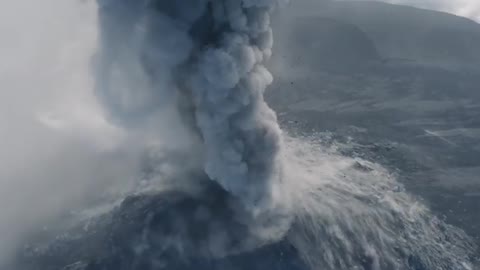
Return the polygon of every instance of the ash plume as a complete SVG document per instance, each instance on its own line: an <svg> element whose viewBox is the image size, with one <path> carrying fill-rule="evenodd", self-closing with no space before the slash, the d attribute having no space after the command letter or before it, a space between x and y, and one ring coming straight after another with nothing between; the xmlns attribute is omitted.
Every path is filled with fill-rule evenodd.
<svg viewBox="0 0 480 270"><path fill-rule="evenodd" d="M99 1L100 46L96 59L97 93L113 120L127 127L138 127L144 121L165 113L165 108L172 107L178 116L177 121L169 124L184 126L196 139L201 148L199 155L203 156L203 169L209 178L217 182L227 191L241 199L251 209L269 205L274 201L272 187L282 179L282 168L280 155L282 147L281 134L275 114L264 101L263 95L266 88L274 80L263 64L272 54L273 40L269 14L279 4L279 0L184 0L180 1L152 0L136 1L129 0Z"/></svg>

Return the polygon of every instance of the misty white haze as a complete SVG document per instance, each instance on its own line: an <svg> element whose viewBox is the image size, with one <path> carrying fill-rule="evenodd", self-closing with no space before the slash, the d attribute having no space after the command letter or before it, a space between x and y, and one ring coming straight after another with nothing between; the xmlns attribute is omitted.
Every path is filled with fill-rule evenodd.
<svg viewBox="0 0 480 270"><path fill-rule="evenodd" d="M170 103L146 118L141 127L122 125L112 120L108 106L102 103L95 91L94 57L98 52L100 39L97 4L93 1L67 0L0 0L0 148L0 265L9 258L30 230L41 228L48 231L50 227L60 226L58 216L82 210L105 198L114 200L136 189L141 177L141 160L149 149L178 149L190 153L198 153L198 146L191 142L194 138L184 126L178 124L179 116ZM448 237L430 240L427 234L441 234L443 229L437 226L427 209L420 205L412 207L412 198L404 192L397 192L399 184L386 170L375 164L364 163L373 168L371 172L358 172L353 168L358 164L357 160L346 158L331 149L325 149L308 140L300 142L285 135L286 154L279 150L283 162L290 164L282 176L293 180L286 183L287 189L298 192L285 200L298 202L291 208L299 210L293 215L300 221L291 226L301 229L289 236L290 241L297 244L303 257L312 265L324 259L331 268L337 263L331 256L345 254L349 261L344 266L357 258L349 256L350 246L378 248L386 253L370 255L380 261L383 254L387 263L400 267L395 260L395 249L387 245L398 240L392 229L397 221L408 227L400 247L406 250L415 249L409 242L418 233L409 227L411 220L416 220L424 244L425 261L443 260L441 251L447 250L444 263L464 261L471 244L463 241L463 234L448 226L446 234L455 238L454 243L446 243ZM384 0L390 3L407 5L448 12L480 21L480 0ZM225 180L236 177L240 179L248 178L242 170L236 175L230 171L224 172L213 166L232 166L240 163L235 153L230 153L231 160L214 160L211 175L228 190L253 198L266 195L254 188L259 194L249 194L251 187L238 186ZM277 175L276 147L283 147L283 142L276 142L280 133L274 113L261 104L261 115L266 119L265 128L271 131L275 145L265 147L267 153L276 153L273 157L258 156L272 162ZM338 223L345 222L346 231L358 236L348 240L339 232L330 238L314 231L324 224L334 226ZM265 37L264 51L252 53L254 60L237 73L243 76L271 53L272 37ZM360 235L363 231L372 232L371 223L380 224L386 229L384 235L379 235L378 245L367 243ZM315 243L326 249L331 242L345 241L339 251L320 258ZM261 67L256 71L262 79L256 78L261 94L273 78ZM201 68L195 78L199 80L225 70ZM358 205L348 204L345 208L337 209L346 196L359 198ZM379 208L371 211L367 198L382 197ZM232 88L241 79L235 78L227 81L207 82L213 85L223 83ZM354 226L354 215L365 214L365 223ZM178 167L199 166L194 156L187 162ZM216 130L215 120L205 119L204 125ZM224 50L236 50L234 42L243 43L235 39ZM320 187L321 194L311 194L312 187ZM197 98L198 106L205 107L208 102ZM219 118L229 109L219 106ZM214 145L220 139L212 135L210 144ZM315 242L305 244L310 232ZM211 159L215 159L220 151L214 148ZM271 173L268 169L256 173L260 175ZM310 221L316 218L321 219L323 224ZM206 67L213 59L205 57ZM222 55L213 61L222 62ZM209 137L208 133L202 129L203 136ZM392 215L383 220L384 213ZM217 103L223 98L213 97ZM470 269L466 261L463 269ZM369 190L365 184L375 187ZM398 210L398 216L390 213ZM321 181L314 181L321 175Z"/></svg>
<svg viewBox="0 0 480 270"><path fill-rule="evenodd" d="M0 232L2 239L0 246L0 256L7 254L22 234L33 226L48 226L48 217L56 215L66 207L75 205L100 186L107 187L105 183L129 178L135 168L128 155L116 155L118 143L123 139L121 131L106 122L92 93L92 81L89 70L89 62L95 47L96 31L94 6L77 1L49 0L45 1L0 1L0 37L1 41L0 88L0 134L2 151L0 155L0 203L1 207Z"/></svg>

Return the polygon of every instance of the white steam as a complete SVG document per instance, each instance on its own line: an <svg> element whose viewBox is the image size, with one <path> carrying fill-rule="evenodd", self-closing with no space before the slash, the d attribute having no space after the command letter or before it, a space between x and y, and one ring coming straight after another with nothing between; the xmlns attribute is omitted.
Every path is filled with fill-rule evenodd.
<svg viewBox="0 0 480 270"><path fill-rule="evenodd" d="M321 145L320 136L313 136L309 138L287 138L286 143L287 163L286 172L294 207L295 220L286 238L296 247L305 261L314 269L336 270L341 269L367 269L376 270L389 269L393 270L416 269L468 270L474 269L470 261L475 253L475 245L464 232L439 220L423 205L407 193L399 182L383 168L378 165L364 160L348 158L340 155L334 150Z"/></svg>
<svg viewBox="0 0 480 270"><path fill-rule="evenodd" d="M21 238L32 228L50 228L52 218L93 198L108 189L112 184L132 178L136 170L136 154L127 149L119 150L124 133L106 121L100 112L96 99L91 90L93 81L89 73L89 61L96 45L96 28L95 7L75 1L53 0L38 1L21 0L17 1L0 1L0 110L0 226L0 269L3 262L17 246Z"/></svg>

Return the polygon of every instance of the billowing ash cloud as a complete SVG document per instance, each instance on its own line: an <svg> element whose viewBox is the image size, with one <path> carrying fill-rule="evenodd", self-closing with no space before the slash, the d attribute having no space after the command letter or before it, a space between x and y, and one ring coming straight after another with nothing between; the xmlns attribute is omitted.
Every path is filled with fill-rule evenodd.
<svg viewBox="0 0 480 270"><path fill-rule="evenodd" d="M267 204L271 201L271 185L281 180L281 162L280 158L281 140L275 113L264 102L263 95L266 88L274 79L262 63L270 57L273 43L269 14L278 4L279 0L183 0L179 1L163 0L99 0L100 41L101 45L96 60L97 92L110 114L112 119L128 127L141 125L143 121L164 113L163 109L174 104L182 122L195 134L202 146L203 168L208 176L219 183L228 191L242 199L250 207Z"/></svg>

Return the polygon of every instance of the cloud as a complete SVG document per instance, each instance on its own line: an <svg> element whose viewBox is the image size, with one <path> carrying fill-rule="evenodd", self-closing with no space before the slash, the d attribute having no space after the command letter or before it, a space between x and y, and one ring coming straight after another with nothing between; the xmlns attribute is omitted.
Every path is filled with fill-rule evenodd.
<svg viewBox="0 0 480 270"><path fill-rule="evenodd" d="M90 59L96 45L96 16L93 4L76 1L50 0L40 1L22 0L0 2L0 88L0 236L0 264L28 229L48 224L52 217L97 195L101 187L113 187L112 183L131 178L135 172L135 152L118 146L125 139L123 132L107 122L92 92L92 82L90 74Z"/></svg>

